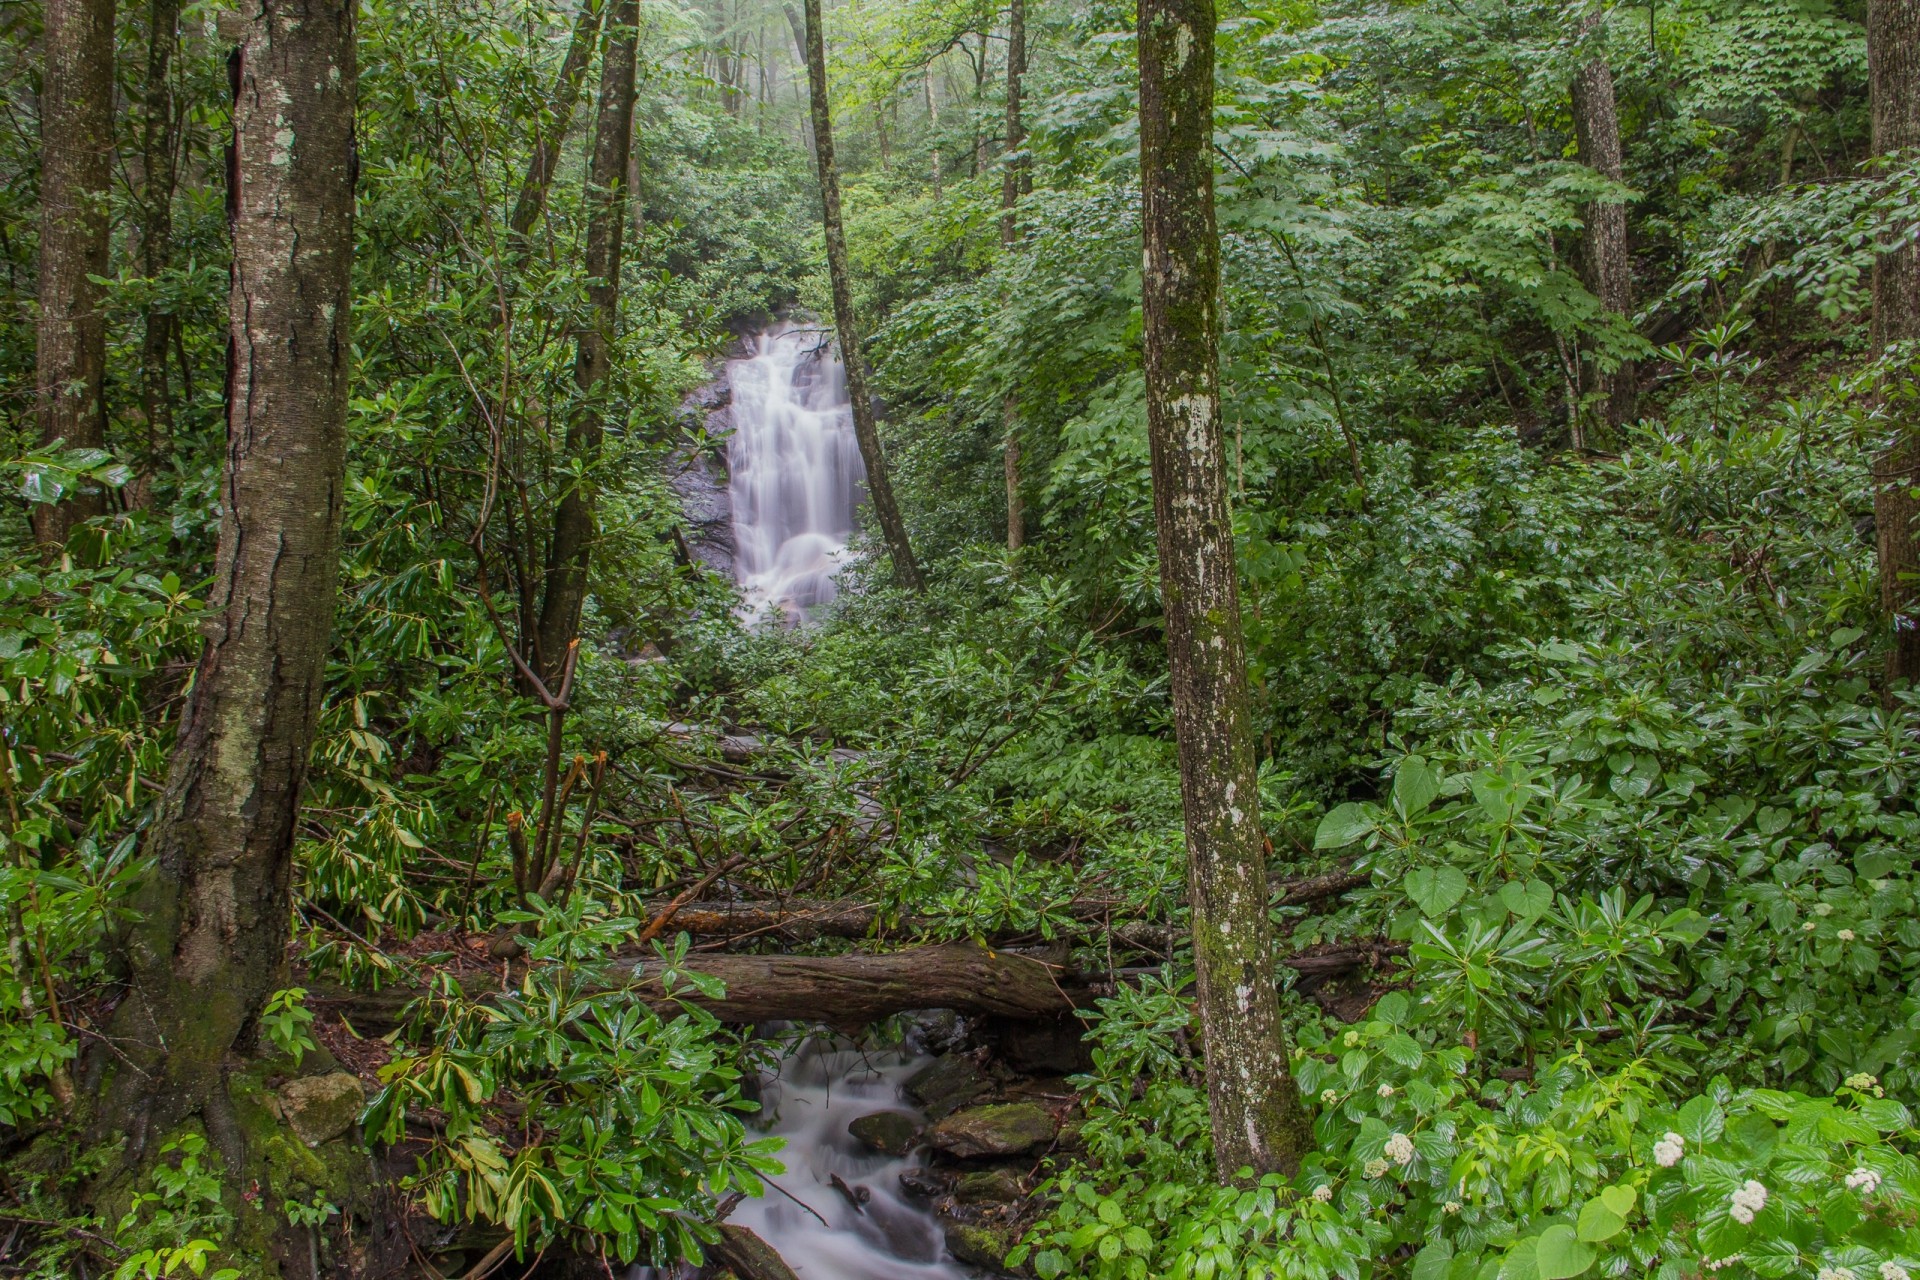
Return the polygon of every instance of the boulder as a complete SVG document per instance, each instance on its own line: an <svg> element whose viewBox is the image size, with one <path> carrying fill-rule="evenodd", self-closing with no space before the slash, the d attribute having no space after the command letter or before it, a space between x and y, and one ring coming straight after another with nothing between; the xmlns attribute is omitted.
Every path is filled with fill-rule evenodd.
<svg viewBox="0 0 1920 1280"><path fill-rule="evenodd" d="M989 1092L993 1085L978 1065L966 1056L951 1054L936 1060L907 1080L903 1087L906 1094L921 1105L930 1119L939 1120Z"/></svg>
<svg viewBox="0 0 1920 1280"><path fill-rule="evenodd" d="M1024 1101L972 1107L952 1113L933 1127L927 1136L928 1144L947 1154L963 1158L1012 1156L1024 1153L1051 1142L1058 1130L1054 1117L1048 1108L1036 1102Z"/></svg>
<svg viewBox="0 0 1920 1280"><path fill-rule="evenodd" d="M1005 1274L1004 1258L1018 1242L1020 1233L1013 1224L994 1222L968 1222L950 1218L942 1221L948 1250L955 1258L967 1264L988 1269L999 1274Z"/></svg>
<svg viewBox="0 0 1920 1280"><path fill-rule="evenodd" d="M952 1193L955 1203L966 1206L1009 1205L1021 1202L1025 1196L1025 1185L1018 1172L1007 1168L992 1168L962 1174L954 1183Z"/></svg>
<svg viewBox="0 0 1920 1280"><path fill-rule="evenodd" d="M323 1075L297 1078L281 1086L276 1094L282 1116L298 1137L311 1148L347 1134L356 1123L366 1104L365 1094L358 1078L349 1072L337 1071Z"/></svg>
<svg viewBox="0 0 1920 1280"><path fill-rule="evenodd" d="M954 1181L954 1175L951 1170L936 1169L922 1166L915 1166L902 1171L899 1177L900 1188L909 1198L929 1202L937 1200L948 1193Z"/></svg>
<svg viewBox="0 0 1920 1280"><path fill-rule="evenodd" d="M871 1149L892 1156L904 1156L916 1145L921 1127L916 1117L906 1112L887 1111L875 1113L855 1119L848 1126L850 1134Z"/></svg>

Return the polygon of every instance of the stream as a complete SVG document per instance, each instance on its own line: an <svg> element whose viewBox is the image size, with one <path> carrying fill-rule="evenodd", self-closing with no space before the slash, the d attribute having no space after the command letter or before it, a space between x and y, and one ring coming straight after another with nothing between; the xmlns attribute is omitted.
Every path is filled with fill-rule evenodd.
<svg viewBox="0 0 1920 1280"><path fill-rule="evenodd" d="M931 1214L902 1194L900 1173L924 1162L920 1153L895 1158L871 1151L848 1133L849 1122L879 1110L915 1110L902 1096L901 1084L932 1059L898 1052L866 1052L836 1048L815 1036L783 1062L779 1078L765 1086L767 1133L787 1140L780 1157L788 1171L771 1179L779 1189L741 1203L729 1220L754 1230L805 1280L963 1280L974 1273L947 1258L941 1228ZM858 1206L832 1182L835 1176L865 1202Z"/></svg>
<svg viewBox="0 0 1920 1280"><path fill-rule="evenodd" d="M796 626L837 596L835 576L846 556L857 506L863 495L864 470L854 431L844 370L829 334L818 327L781 322L746 339L747 354L729 362L733 428L727 449L735 542L735 574L742 591L744 615Z"/></svg>

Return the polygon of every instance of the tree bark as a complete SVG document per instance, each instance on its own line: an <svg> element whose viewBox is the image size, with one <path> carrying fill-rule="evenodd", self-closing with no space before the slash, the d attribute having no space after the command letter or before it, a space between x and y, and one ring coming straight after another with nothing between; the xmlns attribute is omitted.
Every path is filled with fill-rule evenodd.
<svg viewBox="0 0 1920 1280"><path fill-rule="evenodd" d="M1875 514L1883 606L1893 630L1886 665L1889 681L1920 682L1920 543L1916 543L1916 518L1920 518L1920 414L1911 395L1883 395L1883 402L1894 416L1895 440L1874 462ZM1920 147L1920 0L1871 0L1868 7L1868 44L1872 148L1877 157ZM1920 340L1920 248L1916 248L1913 223L1908 221L1874 259L1872 337L1876 349L1883 352L1892 344ZM1904 383L1910 376L1910 368L1890 374Z"/></svg>
<svg viewBox="0 0 1920 1280"><path fill-rule="evenodd" d="M237 1179L246 1148L227 1108L223 1074L231 1058L249 1053L266 996L286 984L292 854L301 791L318 718L335 604L348 406L356 70L352 0L261 0L230 63L234 98L228 198L233 244L223 516L203 649L173 755L164 808L147 846L154 863L135 890L136 921L125 938L130 986L113 1022L116 1106L106 1107L108 1124L131 1126L130 1159L186 1115L200 1114Z"/></svg>
<svg viewBox="0 0 1920 1280"><path fill-rule="evenodd" d="M931 140L930 151L930 174L933 193L936 199L943 197L943 170L939 134L939 112L934 82L933 65L928 63L924 83L926 104L928 111Z"/></svg>
<svg viewBox="0 0 1920 1280"><path fill-rule="evenodd" d="M1003 249L1010 252L1018 241L1017 206L1021 193L1021 173L1025 161L1018 157L1024 145L1021 94L1026 63L1025 0L1010 0L1005 126L1007 158L1003 161L1000 232ZM1010 391L1003 402L1003 464L1007 517L1006 541L1008 552L1018 552L1024 544L1024 516L1019 467L1020 456L1018 396Z"/></svg>
<svg viewBox="0 0 1920 1280"><path fill-rule="evenodd" d="M533 150L508 225L515 239L528 236L543 214L560 152L564 143L599 34L604 0L581 0L571 39L545 113L536 127Z"/></svg>
<svg viewBox="0 0 1920 1280"><path fill-rule="evenodd" d="M892 487L867 385L861 341L853 306L837 169L834 153L820 0L804 0L804 23L796 19L790 4L786 13L803 45L808 74L815 150L822 202L825 239L837 332L850 398L857 442L866 471L866 488L899 584L918 592L924 584Z"/></svg>
<svg viewBox="0 0 1920 1280"><path fill-rule="evenodd" d="M178 111L173 90L173 60L178 48L179 0L150 0L142 146L141 274L155 280L170 267L172 255L172 204L177 182ZM147 437L140 473L143 483L157 470L172 438L173 405L168 376L176 319L172 312L150 301L145 309L141 361L142 401Z"/></svg>
<svg viewBox="0 0 1920 1280"><path fill-rule="evenodd" d="M108 274L110 169L113 152L114 0L45 0L45 61L41 110L41 212L36 350L36 406L41 442L63 441L67 447L102 447L106 439L104 290L92 280ZM104 495L88 489L34 509L34 536L47 555L59 556L75 525L105 512Z"/></svg>
<svg viewBox="0 0 1920 1280"><path fill-rule="evenodd" d="M603 438L603 409L617 323L628 169L636 91L638 12L636 0L615 0L602 61L602 80L589 173L589 214L585 260L593 321L576 335L575 382L584 400L568 425L566 451L582 474L566 488L556 507L538 631L539 671L550 688L557 688L570 643L578 636L595 524L590 468Z"/></svg>
<svg viewBox="0 0 1920 1280"><path fill-rule="evenodd" d="M1219 243L1215 226L1211 154L1215 15L1212 0L1140 0L1138 23L1144 244L1143 303L1148 422L1159 554L1187 840L1194 955L1217 1170L1224 1182L1248 1166L1258 1173L1294 1170L1313 1143L1310 1124L1289 1070L1289 1054L1272 981L1274 959L1267 916L1268 890L1218 391Z"/></svg>
<svg viewBox="0 0 1920 1280"><path fill-rule="evenodd" d="M1595 56L1582 65L1572 81L1571 94L1579 161L1614 182L1623 182L1623 152L1611 69L1604 56ZM1607 312L1630 322L1632 311L1632 273L1625 204L1615 200L1595 200L1586 206L1583 264L1587 285ZM1601 390L1603 416L1610 426L1617 427L1633 418L1636 396L1636 380L1632 363L1624 363L1610 373L1594 367L1595 384ZM1597 11L1582 23L1582 35L1598 39L1604 17Z"/></svg>

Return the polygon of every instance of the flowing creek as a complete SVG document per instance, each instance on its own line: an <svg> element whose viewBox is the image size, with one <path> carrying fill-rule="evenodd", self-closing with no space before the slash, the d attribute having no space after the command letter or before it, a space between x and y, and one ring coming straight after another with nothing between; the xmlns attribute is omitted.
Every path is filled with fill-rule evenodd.
<svg viewBox="0 0 1920 1280"><path fill-rule="evenodd" d="M879 1110L918 1111L902 1097L901 1084L932 1059L898 1052L870 1052L833 1048L816 1036L783 1062L780 1077L764 1088L768 1133L787 1140L780 1157L788 1171L772 1179L780 1188L741 1203L729 1219L755 1231L775 1249L803 1280L963 1280L974 1273L947 1258L942 1232L934 1216L903 1194L899 1175L924 1162L921 1154L893 1157L871 1151L848 1132L848 1123Z"/></svg>
<svg viewBox="0 0 1920 1280"><path fill-rule="evenodd" d="M729 362L733 428L727 451L735 538L735 571L748 617L772 616L789 625L799 623L838 594L834 576L844 561L864 483L864 470L854 431L844 370L829 334L819 328L781 322L748 338L748 355Z"/></svg>

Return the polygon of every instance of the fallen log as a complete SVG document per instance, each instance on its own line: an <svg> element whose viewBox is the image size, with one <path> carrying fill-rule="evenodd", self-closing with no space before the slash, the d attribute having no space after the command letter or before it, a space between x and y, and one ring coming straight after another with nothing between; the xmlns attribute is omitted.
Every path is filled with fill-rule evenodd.
<svg viewBox="0 0 1920 1280"><path fill-rule="evenodd" d="M785 902L766 900L650 904L645 915L658 923L658 932L685 932L696 937L737 938L768 935L788 941L812 941L824 938L852 938L904 936L928 932L943 923L929 917L910 915L889 919L873 904L846 900L793 900ZM1300 906L1328 899L1370 883L1370 873L1341 869L1279 884L1278 906ZM1068 904L1066 913L1078 921L1094 925L1125 905L1114 900L1081 899ZM1163 927L1144 920L1116 921L1116 928Z"/></svg>
<svg viewBox="0 0 1920 1280"><path fill-rule="evenodd" d="M700 957L687 968L723 981L724 995L710 999L683 985L670 994L662 987L654 961L628 960L615 964L612 980L629 982L633 996L666 1013L683 1003L704 1008L724 1022L801 1021L855 1028L910 1009L949 1008L963 1013L1035 1021L1064 1017L1113 989L1114 982L1145 970L1122 970L1114 974L1078 974L1059 970L1030 957L971 943L947 943L883 954L822 957L719 955ZM362 1034L383 1032L397 1025L404 1005L420 992L399 987L371 993L352 992L312 981L310 1005L343 1014ZM1284 957L1282 961L1311 986L1404 952L1404 946L1366 944ZM468 993L478 995L485 983L507 980L485 976L483 971L470 974Z"/></svg>

